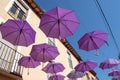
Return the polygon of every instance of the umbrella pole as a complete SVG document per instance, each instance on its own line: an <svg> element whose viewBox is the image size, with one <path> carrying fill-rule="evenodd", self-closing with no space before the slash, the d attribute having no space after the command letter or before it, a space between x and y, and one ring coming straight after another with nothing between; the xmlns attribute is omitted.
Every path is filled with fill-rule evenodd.
<svg viewBox="0 0 120 80"><path fill-rule="evenodd" d="M44 63L42 61L42 69L44 67Z"/></svg>
<svg viewBox="0 0 120 80"><path fill-rule="evenodd" d="M29 67L28 70L27 75L29 75Z"/></svg>
<svg viewBox="0 0 120 80"><path fill-rule="evenodd" d="M59 35L59 40L61 40L61 37Z"/></svg>
<svg viewBox="0 0 120 80"><path fill-rule="evenodd" d="M99 52L100 51L96 50L95 56L99 56Z"/></svg>

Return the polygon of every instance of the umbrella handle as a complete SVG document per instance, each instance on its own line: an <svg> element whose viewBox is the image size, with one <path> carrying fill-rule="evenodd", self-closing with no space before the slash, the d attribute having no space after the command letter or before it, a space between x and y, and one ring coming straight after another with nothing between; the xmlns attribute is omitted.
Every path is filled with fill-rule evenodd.
<svg viewBox="0 0 120 80"><path fill-rule="evenodd" d="M42 61L42 69L44 67L44 63Z"/></svg>
<svg viewBox="0 0 120 80"><path fill-rule="evenodd" d="M59 40L61 40L61 37L59 35Z"/></svg>
<svg viewBox="0 0 120 80"><path fill-rule="evenodd" d="M94 55L96 56L99 56L99 51L97 49Z"/></svg>
<svg viewBox="0 0 120 80"><path fill-rule="evenodd" d="M29 67L28 70L27 75L29 75Z"/></svg>

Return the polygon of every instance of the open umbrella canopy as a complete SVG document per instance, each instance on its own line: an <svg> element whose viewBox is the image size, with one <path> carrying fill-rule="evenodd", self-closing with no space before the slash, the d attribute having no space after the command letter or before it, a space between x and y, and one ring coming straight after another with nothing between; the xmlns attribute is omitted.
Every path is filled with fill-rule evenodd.
<svg viewBox="0 0 120 80"><path fill-rule="evenodd" d="M48 80L64 80L65 76L58 74L56 75L50 76Z"/></svg>
<svg viewBox="0 0 120 80"><path fill-rule="evenodd" d="M38 66L39 64L40 66L40 62L34 61L34 59L32 57L28 56L24 56L18 61L18 65L22 66L26 68L34 68Z"/></svg>
<svg viewBox="0 0 120 80"><path fill-rule="evenodd" d="M84 76L86 74L83 72L79 72L74 70L70 72L67 76L69 78L73 78L71 79L75 78L73 79L79 78Z"/></svg>
<svg viewBox="0 0 120 80"><path fill-rule="evenodd" d="M101 62L99 67L102 69L108 69L118 65L119 63L120 65L120 61L117 60L112 58L108 58L108 59L102 62Z"/></svg>
<svg viewBox="0 0 120 80"><path fill-rule="evenodd" d="M40 26L39 26L42 31L46 34L46 36L54 38L64 38L73 34L78 26L79 24L78 18L77 20L75 13L74 12L74 11L58 7L57 7L53 9L44 13L41 17L41 19Z"/></svg>
<svg viewBox="0 0 120 80"><path fill-rule="evenodd" d="M8 20L3 24L1 25L0 30L2 34L3 39L4 39L13 44L13 45L24 46L28 46L33 43L35 42L35 35L36 33L28 23L27 21L23 20L14 20L10 19Z"/></svg>
<svg viewBox="0 0 120 80"><path fill-rule="evenodd" d="M50 62L52 63L48 63L42 70L47 73L55 73L62 72L65 68L61 63L55 62Z"/></svg>
<svg viewBox="0 0 120 80"><path fill-rule="evenodd" d="M115 69L113 70L107 74L110 76L120 76L120 69Z"/></svg>
<svg viewBox="0 0 120 80"><path fill-rule="evenodd" d="M95 61L89 60L85 60L87 61L80 61L80 62L75 68L76 71L84 72L86 71L93 70L96 66L97 68L97 63Z"/></svg>
<svg viewBox="0 0 120 80"><path fill-rule="evenodd" d="M32 49L30 54L32 58L36 61L45 62L50 61L56 58L59 54L58 49L57 51L57 47L49 45L49 44L44 43L44 44L33 45Z"/></svg>
<svg viewBox="0 0 120 80"><path fill-rule="evenodd" d="M87 51L93 50L97 50L98 49L105 43L107 43L107 40L108 34L100 30L95 30L97 31L93 31L85 34L78 42L79 48Z"/></svg>

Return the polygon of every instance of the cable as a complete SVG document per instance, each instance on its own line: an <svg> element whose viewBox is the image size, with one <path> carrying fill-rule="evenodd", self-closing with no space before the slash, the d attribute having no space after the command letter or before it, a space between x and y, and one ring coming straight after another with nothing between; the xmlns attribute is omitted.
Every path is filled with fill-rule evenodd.
<svg viewBox="0 0 120 80"><path fill-rule="evenodd" d="M99 11L105 22L107 26L108 32L109 30L112 37L116 47L119 54L118 55L119 60L120 58L120 51L116 41L111 28L109 23L101 7L101 5L100 5L98 0L94 0L95 3L98 8Z"/></svg>

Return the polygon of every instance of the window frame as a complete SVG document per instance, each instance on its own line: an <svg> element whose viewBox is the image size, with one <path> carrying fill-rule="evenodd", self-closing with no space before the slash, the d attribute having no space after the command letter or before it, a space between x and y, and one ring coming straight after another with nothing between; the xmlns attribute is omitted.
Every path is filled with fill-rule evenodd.
<svg viewBox="0 0 120 80"><path fill-rule="evenodd" d="M73 64L71 54L71 52L67 50L68 58L68 63L70 68L73 69Z"/></svg>
<svg viewBox="0 0 120 80"><path fill-rule="evenodd" d="M12 5L8 11L8 14L15 19L26 19L27 17L29 8L24 5L24 3L19 0L15 0ZM12 9L15 5L16 7L16 8L15 12L12 12ZM21 10L23 13L21 18L19 18L20 12ZM24 9L23 10L23 8L24 8Z"/></svg>
<svg viewBox="0 0 120 80"><path fill-rule="evenodd" d="M48 38L48 44L54 46L56 46L55 41L55 39L53 38Z"/></svg>

